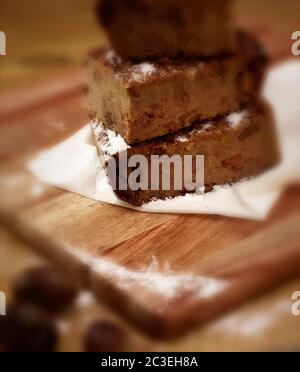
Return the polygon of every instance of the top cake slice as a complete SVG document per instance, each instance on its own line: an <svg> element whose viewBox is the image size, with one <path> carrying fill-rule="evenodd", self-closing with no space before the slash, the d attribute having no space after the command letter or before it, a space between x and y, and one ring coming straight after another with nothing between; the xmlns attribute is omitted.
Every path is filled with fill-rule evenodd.
<svg viewBox="0 0 300 372"><path fill-rule="evenodd" d="M256 100L259 92L266 65L266 59L259 46L249 35L241 34L239 38L239 51L233 55L225 57L203 59L177 60L164 59L153 62L147 62L136 64L123 60L115 54L113 50L105 51L97 51L89 56L87 63L87 83L86 96L87 108L92 118L105 123L106 127L117 132L130 144L141 142L173 132L189 126L194 122L208 119L231 112L237 111L241 106Z"/></svg>
<svg viewBox="0 0 300 372"><path fill-rule="evenodd" d="M232 0L106 0L98 1L97 12L98 16L108 35L110 42L118 54L126 58L135 59L156 58L167 57L171 58L197 56L214 56L230 52L237 47L231 13Z"/></svg>

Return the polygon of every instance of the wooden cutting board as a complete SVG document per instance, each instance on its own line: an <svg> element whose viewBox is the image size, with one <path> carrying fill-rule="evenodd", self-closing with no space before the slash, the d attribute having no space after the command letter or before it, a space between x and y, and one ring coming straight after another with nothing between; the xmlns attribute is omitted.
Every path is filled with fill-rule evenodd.
<svg viewBox="0 0 300 372"><path fill-rule="evenodd" d="M215 216L161 215L141 213L93 201L43 184L28 173L24 166L25 161L37 151L60 141L86 124L88 119L81 106L81 88L82 78L79 71L74 70L40 83L0 94L0 219L21 238L27 242L39 252L61 266L106 302L155 337L167 338L176 336L198 324L202 324L232 308L258 295L300 272L300 235L299 231L300 213L300 188L296 186L287 191L275 208L268 220L262 223ZM278 42L268 44L276 57L283 55L283 49L278 49Z"/></svg>

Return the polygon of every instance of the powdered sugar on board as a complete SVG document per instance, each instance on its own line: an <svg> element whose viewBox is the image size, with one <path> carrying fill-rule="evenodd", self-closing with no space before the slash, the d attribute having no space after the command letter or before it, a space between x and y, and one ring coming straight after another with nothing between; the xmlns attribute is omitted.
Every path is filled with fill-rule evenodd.
<svg viewBox="0 0 300 372"><path fill-rule="evenodd" d="M256 340L259 337L265 337L267 331L274 327L274 324L279 324L286 315L291 313L291 304L288 297L285 301L281 299L274 303L268 312L265 309L259 310L254 313L248 314L240 311L236 313L231 314L215 323L210 330L215 334L220 334L222 335L227 334L233 337L239 336L248 339L252 338Z"/></svg>
<svg viewBox="0 0 300 372"><path fill-rule="evenodd" d="M162 305L160 309L162 311L170 302L179 298L187 294L191 294L196 298L205 300L215 296L227 289L231 282L208 277L195 275L188 273L181 273L183 274L174 273L167 262L162 265L157 261L156 257L152 256L152 262L146 267L142 267L135 271L119 265L103 257L96 258L88 253L78 250L74 247L65 247L69 252L69 254L79 258L81 262L86 263L91 269L93 273L104 278L123 291L140 290L144 293L151 294L160 298Z"/></svg>
<svg viewBox="0 0 300 372"><path fill-rule="evenodd" d="M172 300L188 292L199 298L207 298L212 297L224 290L227 284L223 281L211 278L196 276L189 274L174 274L168 265L166 263L162 269L154 256L149 267L144 268L137 272L129 270L105 259L101 259L95 263L94 270L98 273L110 279L121 289L127 289L133 287L137 287L165 298L167 300Z"/></svg>

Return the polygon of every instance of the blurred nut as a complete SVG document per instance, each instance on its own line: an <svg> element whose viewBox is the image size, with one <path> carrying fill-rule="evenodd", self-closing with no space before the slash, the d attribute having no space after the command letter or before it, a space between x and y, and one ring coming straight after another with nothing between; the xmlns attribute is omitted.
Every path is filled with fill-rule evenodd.
<svg viewBox="0 0 300 372"><path fill-rule="evenodd" d="M57 268L47 266L29 269L17 277L13 285L13 291L16 301L33 303L41 307L50 312L58 313L64 310L73 303L78 294L79 290L78 285Z"/></svg>
<svg viewBox="0 0 300 372"><path fill-rule="evenodd" d="M7 315L1 318L0 323L1 344L5 351L12 352L51 352L55 351L58 341L58 332L53 321L49 315L41 309L33 305L19 303L9 307Z"/></svg>
<svg viewBox="0 0 300 372"><path fill-rule="evenodd" d="M98 322L91 324L86 333L84 341L84 347L86 352L124 352L127 345L127 339L125 331L117 325L112 323L102 321L104 322Z"/></svg>

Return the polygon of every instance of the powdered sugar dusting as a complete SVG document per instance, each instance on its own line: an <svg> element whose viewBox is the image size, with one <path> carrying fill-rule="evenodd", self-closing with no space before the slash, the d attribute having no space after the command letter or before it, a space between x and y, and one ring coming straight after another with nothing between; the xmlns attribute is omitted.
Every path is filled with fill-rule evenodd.
<svg viewBox="0 0 300 372"><path fill-rule="evenodd" d="M248 110L243 110L243 111L232 113L226 117L226 121L231 127L236 128L238 127L249 114Z"/></svg>
<svg viewBox="0 0 300 372"><path fill-rule="evenodd" d="M191 273L182 274L173 272L168 263L160 264L155 256L149 266L135 271L119 265L105 258L96 258L86 252L85 253L70 246L70 253L77 255L83 261L91 267L93 271L107 280L113 282L115 286L122 290L139 289L144 293L148 292L159 296L166 302L173 300L189 292L194 297L205 299L215 296L227 288L229 284L227 281L201 276L195 275Z"/></svg>
<svg viewBox="0 0 300 372"><path fill-rule="evenodd" d="M193 135L198 134L202 132L204 132L211 128L213 124L210 122L208 122L202 125L198 128L196 128L189 133L189 135L180 135L175 138L176 141L184 143L185 142L189 142L189 141Z"/></svg>
<svg viewBox="0 0 300 372"><path fill-rule="evenodd" d="M182 143L190 141L188 140L190 139L186 136L181 136L183 135L176 137L176 141L178 142L182 142Z"/></svg>
<svg viewBox="0 0 300 372"><path fill-rule="evenodd" d="M101 146L102 151L106 161L112 156L117 154L130 148L130 147L126 142L122 136L111 130L104 127L102 123L93 120L90 124L91 125L98 140Z"/></svg>
<svg viewBox="0 0 300 372"><path fill-rule="evenodd" d="M197 129L197 133L203 132L208 130L214 125L210 122L208 122L204 124L199 128Z"/></svg>
<svg viewBox="0 0 300 372"><path fill-rule="evenodd" d="M140 63L142 64L134 65L130 68L130 74L131 72L130 79L131 80L138 82L141 82L145 80L156 72L157 70L154 64L150 63Z"/></svg>
<svg viewBox="0 0 300 372"><path fill-rule="evenodd" d="M289 299L283 300L279 299L276 303L275 302L269 310L263 309L249 314L242 312L235 313L221 320L215 324L212 328L213 331L223 334L226 333L231 335L232 337L241 336L245 338L258 337L265 337L268 330L272 329L276 323L280 322L282 318L286 316L286 314L290 314L290 310L291 306Z"/></svg>
<svg viewBox="0 0 300 372"><path fill-rule="evenodd" d="M147 63L143 63L139 65L139 68L142 74L145 75L149 75L155 72L156 70L155 66L153 64Z"/></svg>
<svg viewBox="0 0 300 372"><path fill-rule="evenodd" d="M172 300L187 292L191 293L197 297L202 298L210 298L222 291L226 286L225 282L215 279L205 277L195 276L191 274L176 274L172 272L168 264L165 264L162 270L154 256L152 263L148 268L145 268L138 272L132 271L125 268L105 259L98 260L94 265L94 269L100 274L111 280L121 289L129 289L132 287L137 287L150 292L161 296L167 300Z"/></svg>

